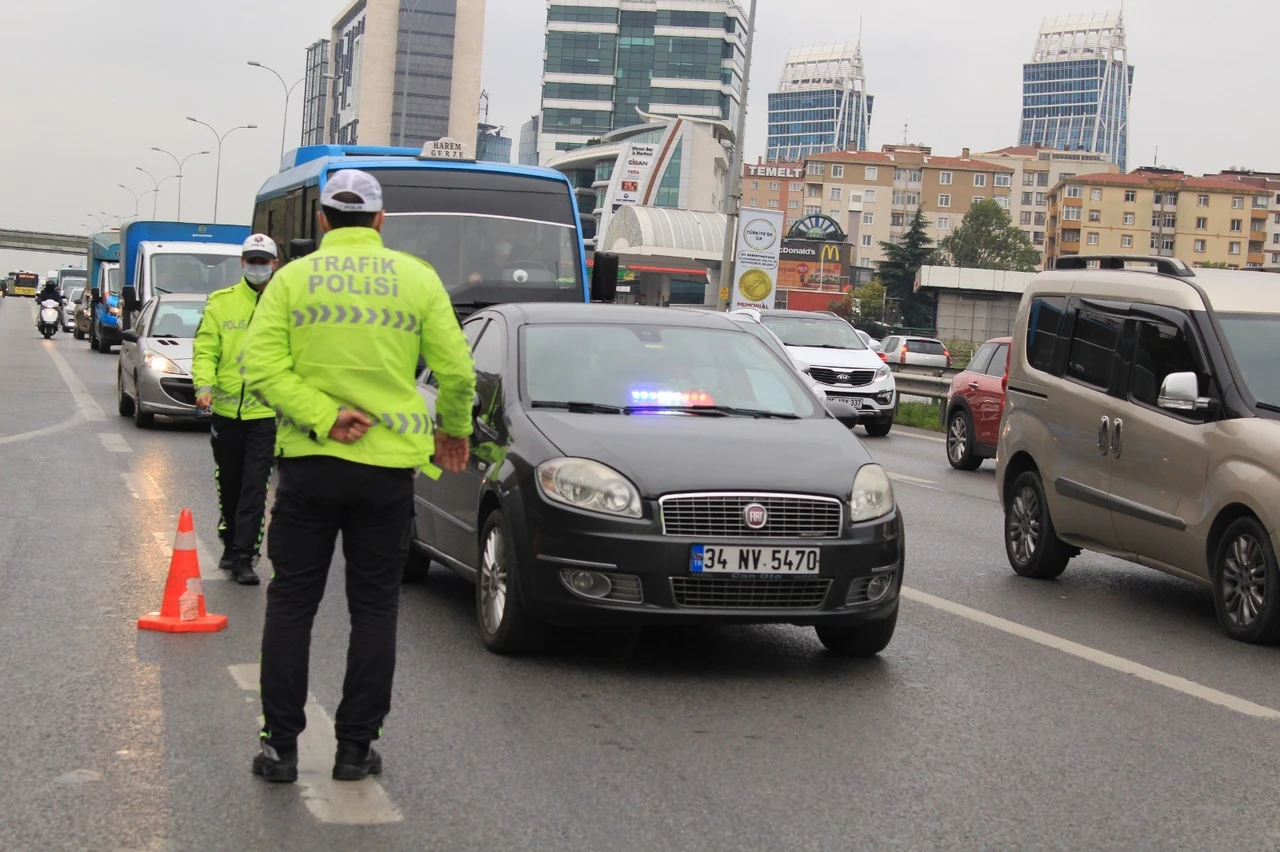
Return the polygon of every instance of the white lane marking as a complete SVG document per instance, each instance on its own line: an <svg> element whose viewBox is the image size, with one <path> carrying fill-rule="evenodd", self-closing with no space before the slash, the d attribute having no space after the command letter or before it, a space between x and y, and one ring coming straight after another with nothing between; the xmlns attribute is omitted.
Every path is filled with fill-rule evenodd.
<svg viewBox="0 0 1280 852"><path fill-rule="evenodd" d="M66 360L49 340L44 340L43 346L54 362L61 376L68 387L78 407L87 421L104 421L108 419L102 409L90 394L85 386L76 375Z"/></svg>
<svg viewBox="0 0 1280 852"><path fill-rule="evenodd" d="M905 586L900 591L905 598L1065 653L1106 668L1144 680L1247 716L1274 721L1280 720L1280 711L1220 691L1172 674L1084 645Z"/></svg>
<svg viewBox="0 0 1280 852"><path fill-rule="evenodd" d="M97 437L107 451L121 453L131 453L132 449L123 436L116 433L99 433Z"/></svg>
<svg viewBox="0 0 1280 852"><path fill-rule="evenodd" d="M919 440L945 444L946 440L945 438L926 435L904 430L901 426L893 432L893 437L904 437Z"/></svg>
<svg viewBox="0 0 1280 852"><path fill-rule="evenodd" d="M936 482L907 475L891 472L887 472L887 476L893 481L901 482L911 484L924 489L945 493L945 489L937 486Z"/></svg>
<svg viewBox="0 0 1280 852"><path fill-rule="evenodd" d="M135 499L151 501L164 499L164 493L148 474L133 472L120 473L125 486Z"/></svg>
<svg viewBox="0 0 1280 852"><path fill-rule="evenodd" d="M319 822L361 825L401 822L403 816L380 784L373 778L360 782L337 782L331 778L336 733L332 719L309 691L305 707L308 729L298 738L299 780L305 804ZM242 690L259 693L260 667L256 664L240 664L228 666L228 671Z"/></svg>
<svg viewBox="0 0 1280 852"><path fill-rule="evenodd" d="M0 438L0 445L22 441L58 433L72 428L84 421L84 416L82 411L78 409L71 417L55 425L15 435Z"/></svg>

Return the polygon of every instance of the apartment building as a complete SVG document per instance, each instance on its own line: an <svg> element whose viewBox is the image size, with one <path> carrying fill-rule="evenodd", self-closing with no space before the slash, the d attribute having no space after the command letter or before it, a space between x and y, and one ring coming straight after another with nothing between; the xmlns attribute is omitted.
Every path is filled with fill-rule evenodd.
<svg viewBox="0 0 1280 852"><path fill-rule="evenodd" d="M1012 202L1014 166L972 157L966 147L959 157L934 156L930 147L915 145L886 145L878 152L835 152L813 155L805 161L804 198L798 199L801 217L822 213L837 221L853 246L855 266L871 266L884 258L880 243L897 239L908 230L917 209L922 209L930 223L930 236L939 242L957 226L974 203L991 198L1008 210Z"/></svg>
<svg viewBox="0 0 1280 852"><path fill-rule="evenodd" d="M1263 267L1268 268L1280 268L1280 173L1272 172L1258 172L1253 170L1233 168L1214 175L1205 175L1209 178L1233 180L1266 192L1270 203L1269 217L1266 222Z"/></svg>
<svg viewBox="0 0 1280 852"><path fill-rule="evenodd" d="M1023 230L1043 256L1046 239L1048 212L1048 194L1060 181L1074 177L1078 174L1119 173L1119 169L1104 152L1068 151L1036 146L1013 146L994 151L975 154L976 158L999 165L1006 165L1014 168L1013 189L1010 200L1010 213L1013 223Z"/></svg>
<svg viewBox="0 0 1280 852"><path fill-rule="evenodd" d="M1274 220L1270 195L1241 182L1220 177L1193 177L1176 170L1150 167L1125 174L1078 175L1060 183L1049 194L1045 263L1050 266L1061 256L1081 254L1128 254L1178 257L1189 264L1221 263L1233 268L1262 267L1269 220Z"/></svg>
<svg viewBox="0 0 1280 852"><path fill-rule="evenodd" d="M744 164L741 190L742 204L749 207L785 211L787 229L795 225L803 215L803 206L805 169L803 163L789 162L771 162L759 158L756 164Z"/></svg>

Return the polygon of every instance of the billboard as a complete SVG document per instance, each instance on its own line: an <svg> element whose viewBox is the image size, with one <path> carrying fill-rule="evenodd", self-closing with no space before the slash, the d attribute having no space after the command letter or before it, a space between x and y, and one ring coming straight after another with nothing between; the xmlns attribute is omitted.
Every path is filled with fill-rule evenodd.
<svg viewBox="0 0 1280 852"><path fill-rule="evenodd" d="M730 309L749 307L769 309L774 308L784 220L784 211L747 208L742 208L739 213L732 295Z"/></svg>
<svg viewBox="0 0 1280 852"><path fill-rule="evenodd" d="M651 171L658 152L658 146L651 144L641 144L633 143L626 146L615 167L614 189L612 195L613 210L619 205L640 203L642 187Z"/></svg>
<svg viewBox="0 0 1280 852"><path fill-rule="evenodd" d="M852 247L846 243L788 239L781 242L777 284L780 289L805 289L838 292L849 283L849 266L852 261Z"/></svg>

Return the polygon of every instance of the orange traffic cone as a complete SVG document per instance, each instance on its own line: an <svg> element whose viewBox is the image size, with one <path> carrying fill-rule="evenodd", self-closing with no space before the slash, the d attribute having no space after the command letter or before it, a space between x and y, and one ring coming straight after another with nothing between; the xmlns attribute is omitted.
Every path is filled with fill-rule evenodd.
<svg viewBox="0 0 1280 852"><path fill-rule="evenodd" d="M207 614L202 590L192 514L189 509L183 509L181 513L161 609L143 616L138 621L138 628L173 633L200 632L218 632L227 626L226 615Z"/></svg>

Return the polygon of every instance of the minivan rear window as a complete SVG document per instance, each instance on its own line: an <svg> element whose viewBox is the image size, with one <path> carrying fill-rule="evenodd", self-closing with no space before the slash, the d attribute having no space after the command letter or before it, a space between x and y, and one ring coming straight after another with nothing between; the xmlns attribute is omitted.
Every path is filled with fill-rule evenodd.
<svg viewBox="0 0 1280 852"><path fill-rule="evenodd" d="M944 345L938 341L918 340L913 339L906 342L910 352L918 354L933 355L944 355L946 351Z"/></svg>
<svg viewBox="0 0 1280 852"><path fill-rule="evenodd" d="M1026 358L1031 367L1047 372L1052 370L1054 356L1062 330L1063 319L1066 309L1066 297L1038 297L1032 300L1028 325L1026 345Z"/></svg>

